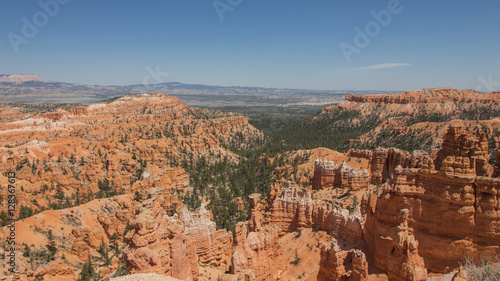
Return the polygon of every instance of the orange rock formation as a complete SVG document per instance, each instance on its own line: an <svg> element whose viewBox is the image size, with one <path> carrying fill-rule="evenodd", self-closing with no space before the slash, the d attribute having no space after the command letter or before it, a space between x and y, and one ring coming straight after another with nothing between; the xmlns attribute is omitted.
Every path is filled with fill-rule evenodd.
<svg viewBox="0 0 500 281"><path fill-rule="evenodd" d="M254 270L255 276L255 280L259 281L266 280L279 280L280 276L284 273L285 269L278 246L279 231L275 225L262 225L262 217L260 213L263 207L260 202L260 194L255 194L250 197L250 205L249 216L246 222L241 222L236 225L235 244L233 249L232 262L232 266L231 273L236 274L246 269L250 269Z"/></svg>
<svg viewBox="0 0 500 281"><path fill-rule="evenodd" d="M300 227L313 228L330 232L337 238L341 238L353 244L363 239L363 231L362 220L359 212L349 213L349 211L333 204L333 202L325 202L312 200L310 189L300 187L292 182L282 183L278 183L271 192L270 196L275 197L271 202L269 207L268 214L270 224L278 226L280 235L294 231Z"/></svg>
<svg viewBox="0 0 500 281"><path fill-rule="evenodd" d="M319 273L318 272L317 280L321 281L334 280L368 281L368 265L365 254L360 250L343 251L339 246L336 239L332 238L330 242L322 245L321 252L321 257Z"/></svg>
<svg viewBox="0 0 500 281"><path fill-rule="evenodd" d="M448 272L457 267L465 256L488 259L500 252L499 220L499 202L498 191L500 182L497 178L486 175L491 169L488 164L484 138L473 137L461 127L451 127L443 143L443 147L434 162L429 156L424 158L421 168L404 168L399 165L394 170L393 184L386 185L378 198L372 194L367 199L365 235L376 266L385 270L391 270L386 258L393 248L390 238L399 224L397 218L400 209L408 209L408 223L414 230L413 236L419 241L418 251L424 259L427 269L434 272Z"/></svg>
<svg viewBox="0 0 500 281"><path fill-rule="evenodd" d="M311 180L312 188L322 189L330 187L336 187L343 186L347 187L352 191L356 191L367 188L370 182L370 176L368 170L353 169L353 168L344 162L339 165L334 164L332 160L323 160L316 159L314 167L314 175Z"/></svg>

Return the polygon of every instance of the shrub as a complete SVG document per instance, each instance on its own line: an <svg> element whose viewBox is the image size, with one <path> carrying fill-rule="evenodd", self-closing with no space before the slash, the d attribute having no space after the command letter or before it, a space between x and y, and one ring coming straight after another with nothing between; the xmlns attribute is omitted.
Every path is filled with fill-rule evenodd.
<svg viewBox="0 0 500 281"><path fill-rule="evenodd" d="M29 217L33 215L33 211L32 208L24 206L21 206L19 214L19 220Z"/></svg>
<svg viewBox="0 0 500 281"><path fill-rule="evenodd" d="M143 198L142 194L138 191L136 191L134 195L134 200L140 202Z"/></svg>
<svg viewBox="0 0 500 281"><path fill-rule="evenodd" d="M293 262L294 265L296 265L300 263L301 259L298 255L297 249L296 248L295 254L295 258Z"/></svg>
<svg viewBox="0 0 500 281"><path fill-rule="evenodd" d="M80 281L88 281L95 280L97 279L97 275L94 269L91 256L90 255L88 261L84 264L77 280Z"/></svg>
<svg viewBox="0 0 500 281"><path fill-rule="evenodd" d="M500 265L493 267L493 263L500 263L500 255L495 260L486 262L483 259L480 266L476 265L473 260L466 257L465 262L462 266L464 267L465 272L467 276L467 280L480 281L493 281L500 280Z"/></svg>

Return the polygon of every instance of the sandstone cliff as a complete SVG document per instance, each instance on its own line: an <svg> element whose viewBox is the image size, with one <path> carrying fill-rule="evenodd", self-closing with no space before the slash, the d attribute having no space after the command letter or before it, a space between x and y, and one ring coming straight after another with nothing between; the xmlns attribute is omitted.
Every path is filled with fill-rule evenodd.
<svg viewBox="0 0 500 281"><path fill-rule="evenodd" d="M353 244L363 239L363 221L358 210L351 214L347 210L335 205L329 201L324 202L312 200L310 189L300 187L292 182L278 182L271 192L270 197L275 199L267 201L270 203L267 216L270 224L277 225L280 235L294 231L300 227L314 228L332 233L334 237L343 239Z"/></svg>
<svg viewBox="0 0 500 281"><path fill-rule="evenodd" d="M321 250L321 257L319 273L318 272L317 280L321 281L332 280L341 280L364 281L368 281L368 265L365 254L360 250L343 251L339 246L336 239L332 239L329 243L323 244Z"/></svg>
<svg viewBox="0 0 500 281"><path fill-rule="evenodd" d="M367 188L370 182L370 176L368 170L354 169L344 161L339 165L334 164L332 160L324 160L316 159L314 167L314 174L311 180L312 188L322 189L332 187L339 187L343 186L348 188L352 191L358 191Z"/></svg>
<svg viewBox="0 0 500 281"><path fill-rule="evenodd" d="M124 238L130 242L125 250L128 271L131 273L155 273L162 274L185 280L198 280L199 270L198 263L198 259L196 255L195 242L187 236L184 231L184 225L176 219L165 214L165 208L161 207L164 204L161 190L155 189L151 189L148 195L148 199L143 202L136 208L134 217L130 225L131 229Z"/></svg>
<svg viewBox="0 0 500 281"><path fill-rule="evenodd" d="M326 120L324 124L333 124L335 128L352 128L359 133L355 134L345 133L352 136L347 145L339 144L341 149L358 148L395 147L406 150L422 149L428 151L434 148L439 148L449 125L461 122L471 131L487 131L490 143L499 136L500 121L497 117L500 110L498 92L485 93L469 90L461 90L446 88L437 88L409 91L392 95L347 95L343 103L325 108L315 119Z"/></svg>
<svg viewBox="0 0 500 281"><path fill-rule="evenodd" d="M206 210L202 202L202 206L194 213L189 212L186 208L181 208L179 220L184 224L184 231L185 235L194 241L197 256L199 257L199 263L206 265L213 265L220 268L225 272L229 270L231 260L233 240L233 236L232 233L222 229L220 230L216 230L216 224L211 219L210 212Z"/></svg>
<svg viewBox="0 0 500 281"><path fill-rule="evenodd" d="M483 137L473 137L461 127L450 127L441 150L434 161L429 156L425 157L420 168L404 168L399 165L394 171L393 184L385 185L380 197L373 194L366 197L366 213L365 238L368 243L376 266L389 271L390 266L384 257L389 255L392 248L390 239L398 226L398 214L401 209L408 209L408 225L414 229L414 237L419 241L418 252L424 259L427 269L434 272L450 272L467 256L477 259L489 259L500 251L500 243L497 224L499 215L498 178L488 176L491 170L489 166Z"/></svg>
<svg viewBox="0 0 500 281"><path fill-rule="evenodd" d="M350 156L364 158L368 159L370 164L371 180L371 184L380 184L394 179L395 168L399 166L403 168L420 168L427 153L420 151L413 151L412 153L394 148L378 148L374 151L362 150L350 150L348 153Z"/></svg>
<svg viewBox="0 0 500 281"><path fill-rule="evenodd" d="M231 271L233 274L238 273L245 269L250 269L254 270L255 276L255 280L259 281L268 280L280 280L280 275L284 275L285 268L278 246L279 231L277 226L273 225L263 225L261 211L263 207L260 202L260 194L255 194L250 197L250 205L249 216L246 222L239 222L236 227L235 242L232 257L232 266Z"/></svg>

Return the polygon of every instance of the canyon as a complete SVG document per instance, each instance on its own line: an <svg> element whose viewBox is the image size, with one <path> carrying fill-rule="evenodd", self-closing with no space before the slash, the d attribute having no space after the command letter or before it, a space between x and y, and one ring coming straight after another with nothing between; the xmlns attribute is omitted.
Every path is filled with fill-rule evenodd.
<svg viewBox="0 0 500 281"><path fill-rule="evenodd" d="M255 193L237 200L238 211L246 213L246 219L235 224L234 232L217 225L208 199L201 196L196 209L189 208L185 197L194 192L192 179L182 163L202 161L214 166L223 159L229 163L238 163L246 159L240 149L257 145L264 137L263 133L249 124L246 116L209 109L191 108L175 97L159 94L124 96L100 103L46 112L24 112L8 106L0 107L0 185L8 184L7 171L15 171L18 202L16 253L19 280L34 280L41 276L47 280L78 280L83 268L91 266L96 275L102 278L133 274L153 273L183 280L423 280L432 276L457 273L466 257L478 261L495 259L500 253L500 150L492 145L498 120L494 118L476 121L455 119L436 123L443 129L436 131L436 149L407 151L393 147L362 149L354 147L343 153L323 148L293 151L271 157L271 162L285 161L273 171L275 177L265 194ZM412 113L417 103L444 114L450 114L467 106L484 105L496 109L496 93L482 94L468 90L432 89L387 96L347 96L345 103L323 109L320 115L339 110L363 109L363 116L383 106L389 120L402 112ZM6 261L7 226L0 229L0 261ZM7 189L0 191L2 207L8 198ZM284 170L296 170L282 177ZM393 126L383 122L376 126ZM8 276L5 266L0 272Z"/></svg>

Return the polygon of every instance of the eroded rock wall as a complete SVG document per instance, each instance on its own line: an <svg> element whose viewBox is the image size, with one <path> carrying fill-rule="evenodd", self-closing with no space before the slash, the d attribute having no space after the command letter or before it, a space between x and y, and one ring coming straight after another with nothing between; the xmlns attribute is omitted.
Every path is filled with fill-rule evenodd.
<svg viewBox="0 0 500 281"><path fill-rule="evenodd" d="M335 205L331 202L316 201L311 199L311 191L307 188L302 188L291 182L277 184L271 192L275 198L271 203L268 214L270 223L277 226L279 231L280 236L290 232L294 231L298 228L304 227L313 228L330 232L337 238L341 238L353 244L363 238L363 224L359 211L352 214L347 210Z"/></svg>
<svg viewBox="0 0 500 281"><path fill-rule="evenodd" d="M483 137L475 138L460 128L451 127L444 141L443 149L434 160L427 156L421 161L420 169L404 168L400 165L395 168L392 177L392 184L385 185L380 196L370 195L366 198L366 214L365 236L376 266L384 270L390 270L392 266L388 265L387 258L393 248L391 238L398 225L398 214L401 209L408 209L408 223L414 230L413 236L419 241L418 253L424 258L427 269L434 272L448 272L457 267L465 256L488 259L500 252L500 237L498 233L499 218L498 178L483 176L492 170L489 166Z"/></svg>
<svg viewBox="0 0 500 281"><path fill-rule="evenodd" d="M235 240L232 257L232 266L231 273L236 274L246 269L250 269L254 271L255 276L255 280L279 280L281 275L285 275L286 268L284 264L280 250L278 248L279 230L277 225L263 225L262 218L260 214L264 207L259 201L261 194L254 194L250 196L250 205L249 216L246 222L241 222L236 225L236 231Z"/></svg>
<svg viewBox="0 0 500 281"><path fill-rule="evenodd" d="M339 165L333 163L333 161L325 159L325 160L316 159L314 166L314 175L311 180L312 188L321 189L335 187L348 187L352 191L357 191L368 187L370 180L370 176L368 170L354 169L351 166L344 162Z"/></svg>

